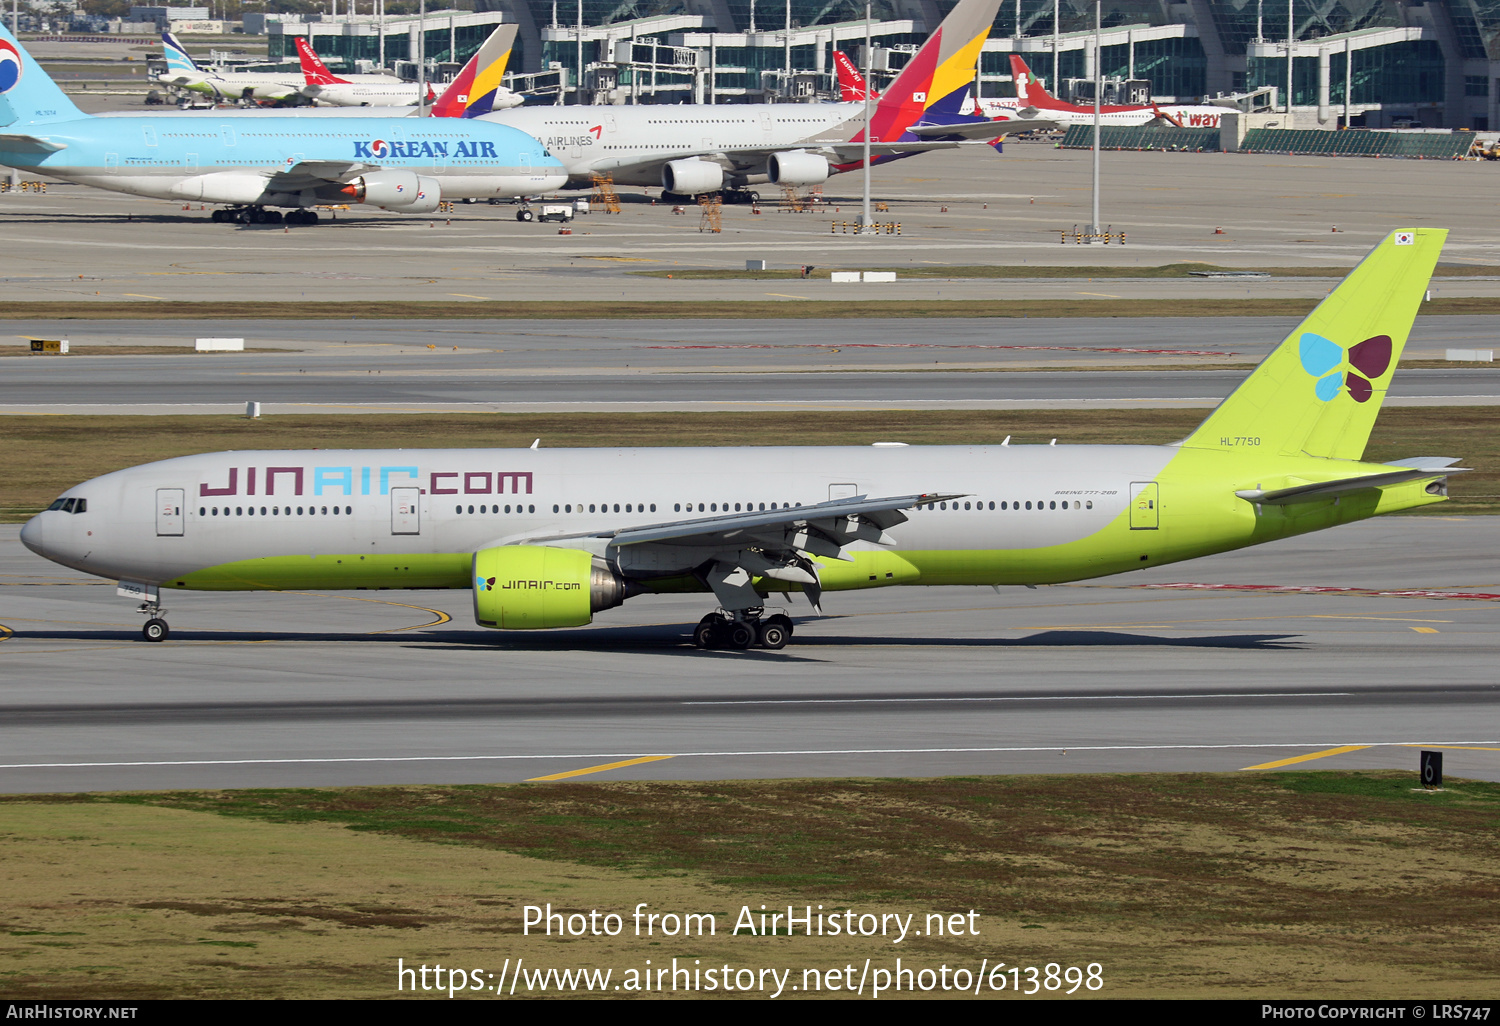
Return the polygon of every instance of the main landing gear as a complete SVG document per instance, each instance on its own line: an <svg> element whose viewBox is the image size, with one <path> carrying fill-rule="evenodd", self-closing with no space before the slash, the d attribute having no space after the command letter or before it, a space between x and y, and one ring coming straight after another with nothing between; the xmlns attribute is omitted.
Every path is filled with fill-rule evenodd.
<svg viewBox="0 0 1500 1026"><path fill-rule="evenodd" d="M794 630L791 619L784 614L763 615L763 609L753 608L740 611L739 617L718 610L706 615L694 629L693 640L697 647L707 649L719 648L748 649L756 646L773 650L783 648L791 638Z"/></svg>
<svg viewBox="0 0 1500 1026"><path fill-rule="evenodd" d="M149 617L142 629L142 637L149 642L160 642L166 640L171 630L164 617L166 611L157 603L150 600L141 604L138 608L139 612Z"/></svg>
<svg viewBox="0 0 1500 1026"><path fill-rule="evenodd" d="M280 211L257 206L217 208L211 212L211 220L215 223L262 224L311 225L318 223L319 217L315 211L304 209L295 209L284 214Z"/></svg>

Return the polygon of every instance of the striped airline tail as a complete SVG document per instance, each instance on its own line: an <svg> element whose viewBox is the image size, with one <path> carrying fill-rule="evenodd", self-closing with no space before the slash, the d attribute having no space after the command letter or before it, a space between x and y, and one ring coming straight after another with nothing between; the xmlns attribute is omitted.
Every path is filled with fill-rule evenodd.
<svg viewBox="0 0 1500 1026"><path fill-rule="evenodd" d="M334 76L313 49L305 37L295 37L301 68L308 85L348 84L347 80Z"/></svg>
<svg viewBox="0 0 1500 1026"><path fill-rule="evenodd" d="M475 54L475 68L473 80L468 92L469 98L463 116L471 119L493 111L498 92L503 88L503 79L518 30L517 23L501 23Z"/></svg>
<svg viewBox="0 0 1500 1026"><path fill-rule="evenodd" d="M881 97L872 121L872 137L882 141L893 141L924 116L961 116L967 104L980 53L999 9L1001 0L960 0Z"/></svg>
<svg viewBox="0 0 1500 1026"><path fill-rule="evenodd" d="M165 31L161 34L165 58L170 72L196 72L201 70L172 32Z"/></svg>
<svg viewBox="0 0 1500 1026"><path fill-rule="evenodd" d="M4 25L0 22L0 127L28 124L41 124L75 120L87 117L41 68Z"/></svg>

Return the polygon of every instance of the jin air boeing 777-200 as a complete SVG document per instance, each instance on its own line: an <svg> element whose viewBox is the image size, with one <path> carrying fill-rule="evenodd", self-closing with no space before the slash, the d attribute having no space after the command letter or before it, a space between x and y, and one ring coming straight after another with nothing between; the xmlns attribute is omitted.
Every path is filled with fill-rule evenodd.
<svg viewBox="0 0 1500 1026"><path fill-rule="evenodd" d="M633 596L654 592L703 592L717 604L694 630L700 646L782 647L793 628L785 614L763 615L770 594L801 591L817 609L823 592L909 585L1033 585L1088 579L1248 546L1444 500L1454 459L1420 456L1381 464L1361 458L1445 238L1445 230L1417 228L1389 235L1190 436L1173 445L1023 445L815 447L241 451L180 457L111 473L72 488L24 526L20 540L33 551L69 567L119 581L120 593L140 600L148 641L167 637L161 590L471 589L476 622L497 629L576 627Z"/></svg>

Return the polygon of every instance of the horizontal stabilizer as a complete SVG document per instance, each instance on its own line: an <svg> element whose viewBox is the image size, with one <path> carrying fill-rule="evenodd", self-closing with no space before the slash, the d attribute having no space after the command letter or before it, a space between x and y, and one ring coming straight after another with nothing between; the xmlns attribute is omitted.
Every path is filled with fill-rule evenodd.
<svg viewBox="0 0 1500 1026"><path fill-rule="evenodd" d="M32 150L44 153L56 152L66 148L66 144L55 143L47 139L31 135L12 133L0 133L0 148L12 152L24 150Z"/></svg>
<svg viewBox="0 0 1500 1026"><path fill-rule="evenodd" d="M1436 457L1411 457L1386 462L1385 465L1396 467L1429 470L1436 470L1446 468L1461 461L1461 458Z"/></svg>
<svg viewBox="0 0 1500 1026"><path fill-rule="evenodd" d="M990 139L1013 129L1010 123L982 119L977 121L947 124L927 123L919 123L910 127L907 131L921 139L939 139L948 138L971 139Z"/></svg>
<svg viewBox="0 0 1500 1026"><path fill-rule="evenodd" d="M1240 498L1256 504L1285 505L1322 500L1373 488L1388 486L1425 478L1443 477L1450 474L1467 472L1467 468L1450 469L1430 468L1401 470L1389 473L1368 475L1265 491L1254 489L1241 490L1234 493Z"/></svg>

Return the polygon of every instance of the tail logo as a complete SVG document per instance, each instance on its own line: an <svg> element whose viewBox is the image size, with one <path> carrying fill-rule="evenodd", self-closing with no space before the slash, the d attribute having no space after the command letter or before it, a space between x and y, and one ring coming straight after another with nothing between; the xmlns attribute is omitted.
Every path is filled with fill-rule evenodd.
<svg viewBox="0 0 1500 1026"><path fill-rule="evenodd" d="M1396 232L1394 238L1394 244L1400 246L1409 246L1415 244L1415 233L1410 231Z"/></svg>
<svg viewBox="0 0 1500 1026"><path fill-rule="evenodd" d="M7 41L0 40L0 94L7 93L20 82L23 72L23 63L19 52L16 47Z"/></svg>
<svg viewBox="0 0 1500 1026"><path fill-rule="evenodd" d="M1372 379L1379 379L1390 367L1393 351L1392 339L1386 335L1371 337L1349 348L1347 354L1342 346L1315 333L1305 332L1299 339L1299 355L1304 371L1317 379L1315 393L1318 399L1325 402L1332 401L1344 388L1355 402L1367 402L1373 395ZM1346 359L1353 369L1346 372L1341 369Z"/></svg>

